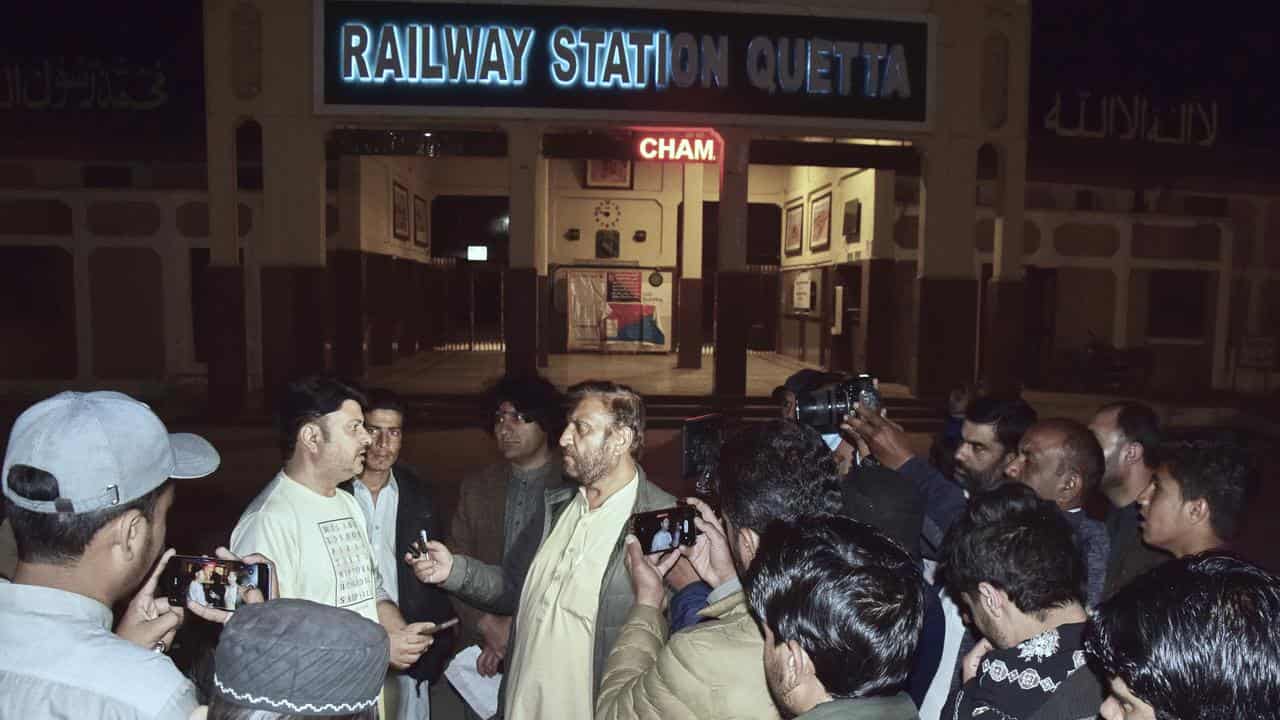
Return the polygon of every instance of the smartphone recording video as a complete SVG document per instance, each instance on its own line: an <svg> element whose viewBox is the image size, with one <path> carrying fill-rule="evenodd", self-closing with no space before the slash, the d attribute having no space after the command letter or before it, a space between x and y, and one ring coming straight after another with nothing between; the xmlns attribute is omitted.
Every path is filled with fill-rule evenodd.
<svg viewBox="0 0 1280 720"><path fill-rule="evenodd" d="M243 602L247 591L254 588L260 590L264 599L269 599L269 566L265 564L250 564L234 561L225 561L210 557L184 556L173 556L161 576L157 593L166 595L173 606L185 606L187 601L213 608L234 611Z"/></svg>
<svg viewBox="0 0 1280 720"><path fill-rule="evenodd" d="M681 545L692 546L696 540L697 530L693 520L696 512L693 507L687 505L632 515L631 532L638 539L646 554L653 554L672 550Z"/></svg>

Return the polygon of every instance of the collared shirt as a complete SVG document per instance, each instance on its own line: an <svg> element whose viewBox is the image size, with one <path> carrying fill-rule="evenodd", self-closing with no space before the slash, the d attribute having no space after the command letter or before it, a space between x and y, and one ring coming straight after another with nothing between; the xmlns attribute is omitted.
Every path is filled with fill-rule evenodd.
<svg viewBox="0 0 1280 720"><path fill-rule="evenodd" d="M54 588L0 582L0 718L71 717L118 719L152 718L185 720L197 706L195 690L167 656L136 645L112 633L112 611L94 599Z"/></svg>
<svg viewBox="0 0 1280 720"><path fill-rule="evenodd" d="M505 706L509 720L529 718L589 718L593 716L594 679L594 634L602 581L610 556L634 505L639 487L639 472L633 479L596 509L590 510L585 488L580 488L535 556L522 591L517 618L514 653L508 664L509 676Z"/></svg>
<svg viewBox="0 0 1280 720"><path fill-rule="evenodd" d="M359 503L364 514L368 538L373 550L374 559L379 571L385 591L393 602L399 603L398 582L398 561L396 544L396 523L399 495L398 484L392 471L388 481L378 493L376 502L370 490L357 478L352 484L354 496Z"/></svg>

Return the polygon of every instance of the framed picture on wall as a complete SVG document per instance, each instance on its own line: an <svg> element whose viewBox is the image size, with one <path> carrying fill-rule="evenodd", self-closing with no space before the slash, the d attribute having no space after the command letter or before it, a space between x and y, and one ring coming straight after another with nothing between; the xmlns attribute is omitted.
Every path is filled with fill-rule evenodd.
<svg viewBox="0 0 1280 720"><path fill-rule="evenodd" d="M413 198L413 241L415 245L426 248L430 246L427 237L427 204L424 198L415 194Z"/></svg>
<svg viewBox="0 0 1280 720"><path fill-rule="evenodd" d="M811 217L810 250L815 252L825 250L830 246L831 220L831 193L828 192L815 198L811 202Z"/></svg>
<svg viewBox="0 0 1280 720"><path fill-rule="evenodd" d="M843 219L843 235L847 244L854 244L860 241L860 230L862 209L860 200L854 199L846 202L844 206Z"/></svg>
<svg viewBox="0 0 1280 720"><path fill-rule="evenodd" d="M610 160L586 159L585 188L632 189L633 179L632 163L628 160Z"/></svg>
<svg viewBox="0 0 1280 720"><path fill-rule="evenodd" d="M799 255L803 249L803 235L804 207L801 203L785 209L784 242L783 250L786 255Z"/></svg>
<svg viewBox="0 0 1280 720"><path fill-rule="evenodd" d="M411 233L410 224L409 193L405 186L393 181L392 186L392 231L395 238L408 241Z"/></svg>

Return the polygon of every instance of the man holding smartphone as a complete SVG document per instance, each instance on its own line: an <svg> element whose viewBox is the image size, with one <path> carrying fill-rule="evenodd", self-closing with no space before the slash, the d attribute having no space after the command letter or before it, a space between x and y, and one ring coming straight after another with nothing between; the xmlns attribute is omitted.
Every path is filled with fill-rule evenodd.
<svg viewBox="0 0 1280 720"><path fill-rule="evenodd" d="M656 717L665 720L733 717L773 720L781 716L771 700L762 663L764 641L749 610L739 577L751 563L766 527L773 521L791 521L803 515L837 514L842 506L841 486L834 458L817 432L792 420L775 420L750 426L724 440L718 464L721 521L707 504L691 499L700 514L694 521L699 534L694 545L666 555L644 555L639 542L629 536L626 547L627 564L636 599L608 658L595 707L595 720L618 720ZM710 604L700 613L706 620L671 636L663 609L667 600L662 578L682 553L711 588Z"/></svg>
<svg viewBox="0 0 1280 720"><path fill-rule="evenodd" d="M183 608L171 606L156 586L173 550L164 551L167 514L176 493L171 478L198 478L211 474L220 465L219 455L205 439L189 434L172 434L146 405L117 392L63 393L33 405L15 421L2 465L5 512L13 525L20 558L13 582L0 585L0 717L123 717L185 720L196 707L195 689L164 654L184 616ZM137 591L112 633L112 608ZM187 609L210 619L225 620L228 615L189 604Z"/></svg>

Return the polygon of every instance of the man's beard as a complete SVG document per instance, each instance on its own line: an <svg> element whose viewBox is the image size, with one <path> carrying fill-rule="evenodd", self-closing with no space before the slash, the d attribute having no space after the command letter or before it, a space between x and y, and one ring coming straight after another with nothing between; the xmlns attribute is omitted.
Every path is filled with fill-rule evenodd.
<svg viewBox="0 0 1280 720"><path fill-rule="evenodd" d="M612 469L606 452L602 447L599 451L580 454L575 452L569 454L573 460L573 467L578 481L581 485L588 486L595 484L608 475Z"/></svg>
<svg viewBox="0 0 1280 720"><path fill-rule="evenodd" d="M1001 461L996 463L986 471L976 473L965 468L961 468L963 482L970 495L974 495L991 491L1003 485L1005 481L1004 471L1005 463Z"/></svg>

